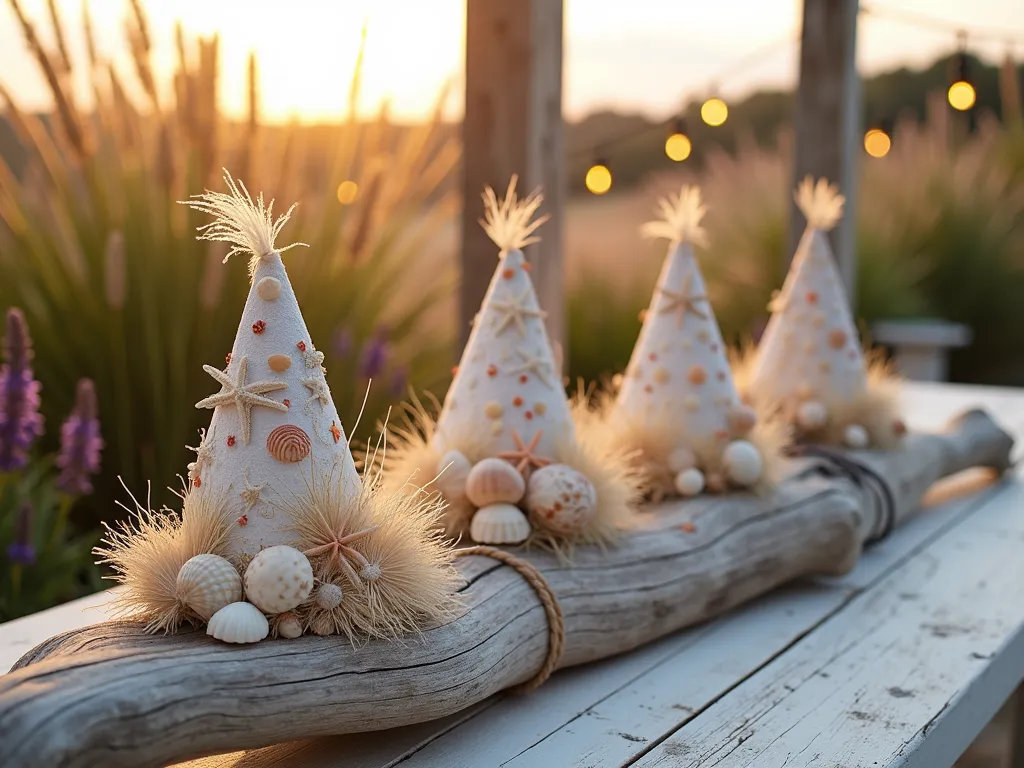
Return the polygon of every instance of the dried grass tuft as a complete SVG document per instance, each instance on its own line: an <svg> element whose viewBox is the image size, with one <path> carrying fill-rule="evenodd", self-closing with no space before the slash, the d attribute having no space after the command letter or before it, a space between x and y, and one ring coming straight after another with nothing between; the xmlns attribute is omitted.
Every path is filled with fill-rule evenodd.
<svg viewBox="0 0 1024 768"><path fill-rule="evenodd" d="M523 248L540 240L532 234L550 217L545 215L534 221L530 221L543 201L543 195L535 191L522 200L518 200L515 189L518 177L513 174L504 198L499 200L491 187L486 187L483 196L486 217L480 222L485 231L495 244L504 252Z"/></svg>
<svg viewBox="0 0 1024 768"><path fill-rule="evenodd" d="M707 234L701 223L708 208L702 203L701 191L699 187L683 184L679 193L658 199L661 219L645 223L641 228L641 232L645 237L666 239L676 243L690 242L706 248L708 244Z"/></svg>
<svg viewBox="0 0 1024 768"><path fill-rule="evenodd" d="M148 497L144 506L128 491L135 508L117 502L130 516L113 527L103 523L106 530L101 544L92 551L101 558L96 563L109 565L114 571L112 578L126 587L113 601L114 615L144 622L146 632L174 632L185 620L200 621L176 596L176 581L179 570L186 561L199 554L222 554L232 531L229 509L223 496L215 497L208 493L197 495L189 492L183 481L181 514L165 508L158 511L151 509Z"/></svg>

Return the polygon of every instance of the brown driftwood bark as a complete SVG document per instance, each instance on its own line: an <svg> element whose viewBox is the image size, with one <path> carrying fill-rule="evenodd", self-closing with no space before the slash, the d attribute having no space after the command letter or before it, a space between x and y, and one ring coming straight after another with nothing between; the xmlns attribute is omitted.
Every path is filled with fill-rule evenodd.
<svg viewBox="0 0 1024 768"><path fill-rule="evenodd" d="M28 653L10 674L0 677L0 765L93 766L150 766L203 754L330 734L383 729L445 716L531 677L544 660L549 631L537 595L514 570L482 556L458 562L466 579L464 615L401 643L372 642L355 649L342 639L310 637L238 647L215 644L200 632L152 637L130 623L103 623L57 636ZM578 550L572 568L542 553L528 554L558 596L565 616L565 667L624 652L682 627L701 622L800 576L836 572L853 566L864 542L880 531L886 518L896 526L912 514L921 495L934 480L973 466L1007 469L1013 440L977 410L955 421L946 435L915 435L901 453L859 456L883 480L896 504L886 512L883 493L860 473L846 474L827 460L809 458L769 501L748 497L720 497L667 505L646 515L620 545L607 551ZM681 530L682 522L693 522L694 531Z"/></svg>

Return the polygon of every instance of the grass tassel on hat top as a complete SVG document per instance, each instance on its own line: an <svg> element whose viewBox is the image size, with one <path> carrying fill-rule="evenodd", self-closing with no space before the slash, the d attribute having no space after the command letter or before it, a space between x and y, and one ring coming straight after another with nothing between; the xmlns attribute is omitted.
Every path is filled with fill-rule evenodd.
<svg viewBox="0 0 1024 768"><path fill-rule="evenodd" d="M208 192L187 203L216 219L200 228L200 239L230 242L232 254L248 254L251 287L226 369L203 367L222 389L195 405L214 411L209 428L202 431L182 497L181 515L169 510L154 511L136 502L129 521L111 529L96 552L124 586L117 599L122 615L143 621L148 631L174 631L185 621L208 625L208 633L228 642L254 642L266 636L295 637L307 630L320 634L345 634L350 638L397 637L446 618L457 609L457 575L452 565L451 547L437 530L444 505L437 496L416 487L385 491L378 472L361 481L327 385L323 357L313 346L283 265L275 240L294 207L275 219L260 195L256 200L225 172L229 193Z"/></svg>
<svg viewBox="0 0 1024 768"><path fill-rule="evenodd" d="M735 390L726 350L694 251L694 245L707 246L707 235L701 223L706 211L699 188L684 185L678 194L659 201L660 219L642 225L641 234L669 241L668 252L629 364L618 386L595 397L596 410L604 417L595 421L595 427L605 441L623 443L632 451L645 479L645 491L653 500L675 495L694 496L704 491L721 492L731 489L766 491L776 482L784 433L775 421L758 422L752 409L742 403Z"/></svg>
<svg viewBox="0 0 1024 768"><path fill-rule="evenodd" d="M534 218L544 199L537 193L518 199L515 176L501 200L490 187L485 190L483 228L499 248L499 261L443 405L430 411L415 395L406 408L406 422L390 434L390 466L383 474L385 485L400 485L414 474L448 502L443 524L449 536L465 536L486 544L537 544L567 554L575 544L602 544L612 542L638 494L638 479L624 451L576 433L574 413L563 388L561 372L554 355L522 248L537 241L536 231L547 217Z"/></svg>
<svg viewBox="0 0 1024 768"><path fill-rule="evenodd" d="M763 418L781 418L799 441L843 446L854 449L871 448L892 449L898 446L907 428L899 414L896 380L882 355L863 353L847 296L826 235L842 217L844 197L824 179L806 178L798 187L795 198L808 223L783 286L769 306L772 315L756 350L744 354L737 367L737 379L744 396Z"/></svg>

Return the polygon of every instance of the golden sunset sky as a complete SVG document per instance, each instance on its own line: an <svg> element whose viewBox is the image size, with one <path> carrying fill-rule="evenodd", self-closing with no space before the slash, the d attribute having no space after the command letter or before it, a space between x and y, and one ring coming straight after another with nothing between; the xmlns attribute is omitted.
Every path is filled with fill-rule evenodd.
<svg viewBox="0 0 1024 768"><path fill-rule="evenodd" d="M175 63L173 28L179 18L188 32L206 34L220 31L222 42L221 103L229 115L241 115L245 101L245 62L250 49L259 56L264 119L270 121L335 119L342 114L364 19L369 23L361 111L373 114L386 99L396 120L423 117L446 79L455 84L446 109L452 118L460 115L465 0L144 0L154 33L157 74L165 85ZM603 106L660 115L672 112L682 100L706 91L709 81L744 57L796 31L800 4L793 0L566 0L565 106L571 118ZM883 17L862 17L858 57L866 75L902 63L923 64L956 45L953 33L909 26ZM976 27L1024 30L1024 1L1014 0L877 0L876 7L920 13ZM47 88L27 50L7 3L0 6L0 80L24 106L38 109L48 107ZM795 78L796 42L781 45L754 65L721 82L725 94L738 95L760 85L789 86ZM95 23L100 48L127 76L131 70L122 35L127 0L86 0ZM81 0L57 0L71 34L72 54L84 55L80 33ZM1003 56L1008 44L998 40L971 40L971 50L995 62ZM44 0L21 0L24 8L50 40ZM1017 39L1016 56L1024 60L1024 39Z"/></svg>

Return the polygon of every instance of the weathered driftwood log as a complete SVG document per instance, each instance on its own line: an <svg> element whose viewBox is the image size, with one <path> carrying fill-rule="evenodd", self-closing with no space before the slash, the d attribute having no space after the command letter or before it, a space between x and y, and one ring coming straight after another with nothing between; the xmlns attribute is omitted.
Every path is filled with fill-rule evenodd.
<svg viewBox="0 0 1024 768"><path fill-rule="evenodd" d="M342 639L310 637L235 648L219 644L196 632L169 636L144 635L137 626L121 622L100 624L56 636L27 654L10 674L0 677L0 765L93 766L142 766L232 749L258 747L290 739L388 728L445 716L531 677L545 659L549 631L537 596L517 572L484 556L459 561L466 580L465 615L403 643L372 642L355 649ZM620 545L607 551L577 551L573 568L539 552L528 556L555 590L565 615L565 652L561 666L581 664L629 650L687 625L696 624L800 576L836 572L852 566L864 542L908 518L932 481L973 466L1007 469L1012 440L980 411L955 420L946 435L916 435L899 454L858 456L869 469L845 470L836 460L809 458L769 501L746 497L720 497L666 505L649 513Z"/></svg>

